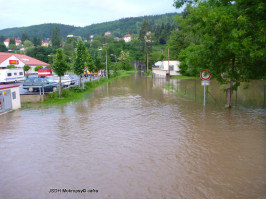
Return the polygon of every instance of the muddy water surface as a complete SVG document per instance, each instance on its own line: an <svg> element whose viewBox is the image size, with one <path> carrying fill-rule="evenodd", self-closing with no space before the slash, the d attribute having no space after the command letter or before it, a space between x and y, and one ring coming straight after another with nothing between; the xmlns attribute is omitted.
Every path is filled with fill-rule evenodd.
<svg viewBox="0 0 266 200"><path fill-rule="evenodd" d="M266 198L266 154L265 109L234 109L230 111L226 110L222 107L208 105L204 108L200 103L178 97L161 88L150 78L146 78L138 74L130 77L125 77L98 88L81 101L64 105L38 109L25 109L5 114L0 116L0 198Z"/></svg>

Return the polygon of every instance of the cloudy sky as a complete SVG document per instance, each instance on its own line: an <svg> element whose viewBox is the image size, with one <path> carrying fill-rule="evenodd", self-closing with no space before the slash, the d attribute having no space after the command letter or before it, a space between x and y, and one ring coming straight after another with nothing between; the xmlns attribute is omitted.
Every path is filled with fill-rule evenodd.
<svg viewBox="0 0 266 200"><path fill-rule="evenodd" d="M134 17L148 15L162 14L174 12L181 12L183 9L177 10L173 5L173 0L0 0L0 30L7 28L35 25L45 23L59 23L78 26L84 26L92 24L116 20L121 18L130 17Z"/></svg>

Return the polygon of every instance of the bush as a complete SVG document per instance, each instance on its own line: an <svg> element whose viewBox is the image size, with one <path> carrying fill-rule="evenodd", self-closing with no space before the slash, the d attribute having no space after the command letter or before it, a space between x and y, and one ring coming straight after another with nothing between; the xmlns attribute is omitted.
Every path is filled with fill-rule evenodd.
<svg viewBox="0 0 266 200"><path fill-rule="evenodd" d="M34 70L35 70L37 73L38 69L43 69L43 66L39 65L37 66L36 66Z"/></svg>

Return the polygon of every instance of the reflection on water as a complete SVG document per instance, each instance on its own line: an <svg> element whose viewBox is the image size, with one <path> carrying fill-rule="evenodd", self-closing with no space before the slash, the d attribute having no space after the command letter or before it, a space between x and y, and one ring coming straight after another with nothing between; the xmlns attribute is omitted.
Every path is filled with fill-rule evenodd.
<svg viewBox="0 0 266 200"><path fill-rule="evenodd" d="M239 106L249 108L264 108L266 105L266 80L254 80L248 83L242 83L238 88L238 90L233 92L233 97L232 101L234 106ZM153 83L154 87L162 87L167 85L169 89L179 97L185 97L191 100L202 103L203 101L204 88L201 84L201 79L184 79L186 80L178 79L173 79L167 80L164 78L157 77L153 79ZM221 106L226 104L226 89L228 89L229 85L221 85L215 80L211 80L209 85L206 89L206 100L208 104L213 104Z"/></svg>
<svg viewBox="0 0 266 200"><path fill-rule="evenodd" d="M266 148L265 119L266 115L264 109L235 109L231 111L209 105L205 107L198 103L190 100L179 98L160 87L156 87L155 81L137 74L131 77L125 77L98 88L83 101L44 109L23 110L0 115L0 198L266 198ZM65 192L49 193L50 189L93 190L98 190L98 193L94 192L79 193Z"/></svg>

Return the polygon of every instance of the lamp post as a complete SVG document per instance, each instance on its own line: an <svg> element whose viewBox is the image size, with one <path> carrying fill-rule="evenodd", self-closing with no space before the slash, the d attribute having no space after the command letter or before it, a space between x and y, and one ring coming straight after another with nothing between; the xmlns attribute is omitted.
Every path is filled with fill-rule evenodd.
<svg viewBox="0 0 266 200"><path fill-rule="evenodd" d="M107 58L107 50L105 50L106 52L106 76L108 80L108 71ZM99 49L101 51L104 49Z"/></svg>

